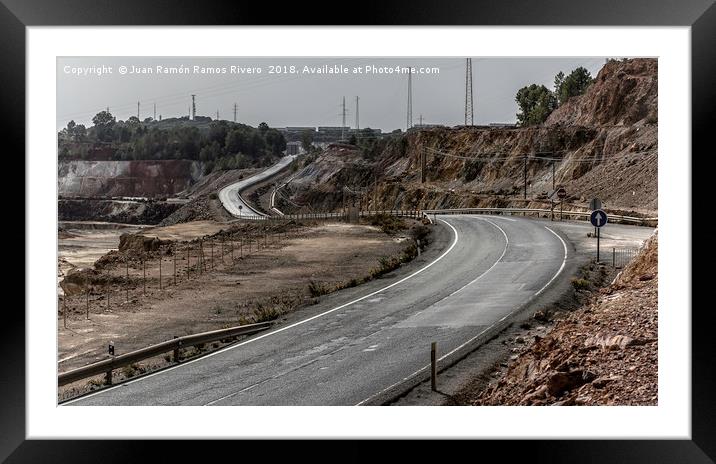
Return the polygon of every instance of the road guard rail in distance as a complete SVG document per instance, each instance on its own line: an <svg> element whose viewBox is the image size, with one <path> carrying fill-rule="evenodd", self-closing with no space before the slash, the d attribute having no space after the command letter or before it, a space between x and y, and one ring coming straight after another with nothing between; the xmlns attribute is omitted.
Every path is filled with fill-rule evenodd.
<svg viewBox="0 0 716 464"><path fill-rule="evenodd" d="M455 209L421 210L423 215L460 214L530 214L539 216L543 214L548 218L551 213L557 218L560 214L564 216L589 220L590 212L574 211L564 211L560 212L556 210L535 208L457 208ZM620 215L608 214L609 222L656 226L658 222L658 218L643 218L626 216Z"/></svg>
<svg viewBox="0 0 716 464"><path fill-rule="evenodd" d="M388 215L400 217L419 218L425 217L430 220L432 215L463 214L486 214L509 215L517 214L524 215L530 215L549 218L552 213L556 217L560 215L577 219L589 220L590 212L582 211L564 211L536 208L455 208L453 209L419 210L367 210L358 212L360 217L367 217L377 215ZM349 216L347 212L322 212L318 213L285 214L282 216L244 217L243 220L259 220L278 221L312 219L343 219ZM607 211L610 223L624 223L656 227L659 217L649 218L643 218L611 214Z"/></svg>
<svg viewBox="0 0 716 464"><path fill-rule="evenodd" d="M174 362L178 361L179 350L184 347L197 345L245 335L250 335L267 329L272 326L273 322L262 322L195 334L180 337L131 352L109 358L109 359L78 368L58 375L58 387L83 379L103 374L107 375L108 384L111 384L111 374L113 370L130 365L139 361L157 356L170 351L174 351Z"/></svg>

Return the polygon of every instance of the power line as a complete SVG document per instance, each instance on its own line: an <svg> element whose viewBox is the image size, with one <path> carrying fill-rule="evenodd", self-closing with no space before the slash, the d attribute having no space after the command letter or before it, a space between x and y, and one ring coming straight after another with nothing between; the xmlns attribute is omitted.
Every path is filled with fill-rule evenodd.
<svg viewBox="0 0 716 464"><path fill-rule="evenodd" d="M442 156L471 161L493 162L496 161L519 161L526 156L528 160L553 161L564 161L564 158L560 158L549 156L537 156L538 154L571 153L575 151L564 150L554 151L514 153L507 157L508 153L480 153L473 156L465 156L442 152L432 148L427 147L424 149L436 156ZM624 158L631 156L642 154L658 153L658 149L649 149L619 155L619 152L611 153L605 153L598 157L594 156L593 157L574 159L570 157L569 162L590 162ZM489 154L500 155L500 157L494 157L486 159L482 157Z"/></svg>

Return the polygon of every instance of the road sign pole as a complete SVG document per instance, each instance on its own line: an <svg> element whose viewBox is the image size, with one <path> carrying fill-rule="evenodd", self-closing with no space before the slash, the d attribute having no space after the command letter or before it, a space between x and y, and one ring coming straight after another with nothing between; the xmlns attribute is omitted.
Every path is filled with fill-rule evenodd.
<svg viewBox="0 0 716 464"><path fill-rule="evenodd" d="M597 263L599 263L600 257L600 228L597 228Z"/></svg>

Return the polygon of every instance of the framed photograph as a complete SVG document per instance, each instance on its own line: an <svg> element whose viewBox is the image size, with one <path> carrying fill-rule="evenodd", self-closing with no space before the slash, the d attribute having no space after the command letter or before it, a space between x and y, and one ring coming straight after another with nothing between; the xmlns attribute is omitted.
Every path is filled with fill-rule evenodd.
<svg viewBox="0 0 716 464"><path fill-rule="evenodd" d="M692 152L707 141L706 117L711 113L716 11L712 1L623 3L617 6L565 1L433 4L359 6L343 20L319 20L315 12L331 5L243 5L64 2L1 1L5 133L25 155L25 313L6 311L2 342L6 359L0 456L12 463L91 455L106 461L124 461L156 439L478 439L480 450L504 451L504 440L519 440L518 457L547 461L712 462L716 455L709 313L691 303ZM369 459L360 443L350 443L351 459ZM188 444L173 449L181 457Z"/></svg>

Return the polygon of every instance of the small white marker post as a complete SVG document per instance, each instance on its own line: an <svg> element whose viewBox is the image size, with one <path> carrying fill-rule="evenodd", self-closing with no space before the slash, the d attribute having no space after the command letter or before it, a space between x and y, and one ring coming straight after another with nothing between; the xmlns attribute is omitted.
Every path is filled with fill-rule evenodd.
<svg viewBox="0 0 716 464"><path fill-rule="evenodd" d="M431 391L437 391L437 385L436 356L436 347L437 343L432 341L431 346Z"/></svg>

